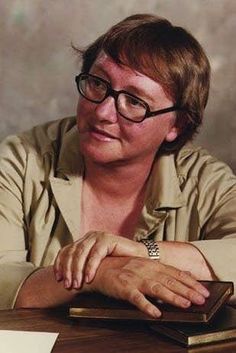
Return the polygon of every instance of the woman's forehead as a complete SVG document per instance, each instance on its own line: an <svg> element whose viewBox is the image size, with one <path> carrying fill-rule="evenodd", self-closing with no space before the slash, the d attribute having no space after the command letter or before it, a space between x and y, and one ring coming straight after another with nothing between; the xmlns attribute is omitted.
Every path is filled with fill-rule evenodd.
<svg viewBox="0 0 236 353"><path fill-rule="evenodd" d="M126 65L117 63L107 54L105 52L101 52L98 56L91 68L90 72L96 75L101 76L109 81L115 89L123 89L137 95L141 95L142 99L147 99L149 102L154 104L156 101L156 97L160 97L163 99L168 99L161 85L156 81L144 74Z"/></svg>
<svg viewBox="0 0 236 353"><path fill-rule="evenodd" d="M115 72L119 72L138 79L142 78L151 80L156 83L153 79L128 65L128 64L117 63L114 59L103 51L101 51L92 66L91 70L97 69L98 70L105 73L106 74L110 72L110 71Z"/></svg>

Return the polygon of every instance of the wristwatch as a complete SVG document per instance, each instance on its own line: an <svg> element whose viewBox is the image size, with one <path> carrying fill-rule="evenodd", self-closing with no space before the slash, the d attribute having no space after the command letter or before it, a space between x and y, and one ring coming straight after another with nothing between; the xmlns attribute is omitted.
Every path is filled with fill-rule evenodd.
<svg viewBox="0 0 236 353"><path fill-rule="evenodd" d="M159 260L160 260L160 252L158 244L154 241L149 239L143 239L139 241L141 242L147 247L148 253L150 259Z"/></svg>

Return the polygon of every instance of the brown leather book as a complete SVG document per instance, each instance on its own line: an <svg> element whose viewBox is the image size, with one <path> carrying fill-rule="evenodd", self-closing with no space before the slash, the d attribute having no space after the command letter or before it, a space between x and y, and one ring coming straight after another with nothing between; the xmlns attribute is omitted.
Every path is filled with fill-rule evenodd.
<svg viewBox="0 0 236 353"><path fill-rule="evenodd" d="M211 343L228 340L236 339L236 308L226 305L219 310L211 321L207 323L187 323L153 323L150 325L151 329L159 333L175 340L181 343L186 346L193 346L203 344Z"/></svg>
<svg viewBox="0 0 236 353"><path fill-rule="evenodd" d="M209 281L201 281L210 292L210 296L206 300L203 305L193 305L186 309L178 308L168 304L160 303L151 299L152 303L156 304L158 308L162 311L162 316L158 319L153 319L140 311L134 306L127 302L118 300L104 296L100 294L90 293L79 295L75 302L71 303L69 313L71 317L91 319L127 320L142 320L168 322L208 322L225 302L226 302L233 293L233 282Z"/></svg>

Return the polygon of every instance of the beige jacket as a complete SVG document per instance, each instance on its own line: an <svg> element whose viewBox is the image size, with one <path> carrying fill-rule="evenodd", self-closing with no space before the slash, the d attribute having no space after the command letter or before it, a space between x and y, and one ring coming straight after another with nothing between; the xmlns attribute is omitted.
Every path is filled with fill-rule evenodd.
<svg viewBox="0 0 236 353"><path fill-rule="evenodd" d="M78 237L80 226L80 201L83 171L83 159L79 152L78 141L79 137L75 123L75 118L67 118L40 126L20 135L7 138L0 146L0 309L13 307L19 289L25 279L40 266L51 265L59 249ZM135 240L151 236L158 240L190 241L201 251L219 279L236 281L236 178L228 167L211 156L203 149L188 144L176 155L161 156L155 161L149 182L146 201L135 235Z"/></svg>

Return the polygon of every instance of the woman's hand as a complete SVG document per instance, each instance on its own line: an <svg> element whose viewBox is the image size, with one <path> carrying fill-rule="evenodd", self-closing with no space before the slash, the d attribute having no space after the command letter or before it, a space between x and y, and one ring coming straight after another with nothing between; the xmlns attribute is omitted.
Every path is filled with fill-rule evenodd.
<svg viewBox="0 0 236 353"><path fill-rule="evenodd" d="M66 246L60 250L54 264L54 271L57 281L63 280L65 288L74 288L79 289L81 286L84 279L87 284L92 281L101 262L105 257L110 255L113 256L147 257L148 255L146 247L142 244L126 238L108 233L99 231L90 231L82 238Z"/></svg>
<svg viewBox="0 0 236 353"><path fill-rule="evenodd" d="M155 318L161 316L160 310L148 300L146 296L158 299L175 306L185 308L189 307L192 303L200 305L205 302L205 298L209 296L208 290L187 272L179 270L171 266L165 265L157 261L146 258L124 257L106 257L101 263L94 279L90 285L90 290L98 291L106 295L119 299L127 300L145 313Z"/></svg>

